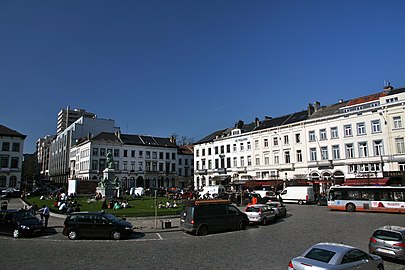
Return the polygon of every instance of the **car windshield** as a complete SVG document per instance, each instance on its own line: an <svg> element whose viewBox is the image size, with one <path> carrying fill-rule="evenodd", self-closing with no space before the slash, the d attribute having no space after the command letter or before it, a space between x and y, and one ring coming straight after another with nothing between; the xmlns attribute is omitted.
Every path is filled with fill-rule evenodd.
<svg viewBox="0 0 405 270"><path fill-rule="evenodd" d="M312 250L308 252L305 256L305 258L314 259L312 260L320 261L325 263L329 263L329 262L336 253L332 251L327 250L318 248L313 248Z"/></svg>
<svg viewBox="0 0 405 270"><path fill-rule="evenodd" d="M391 241L402 241L402 236L400 233L389 231L381 230L377 230L373 235L374 237L382 240Z"/></svg>
<svg viewBox="0 0 405 270"><path fill-rule="evenodd" d="M260 210L260 208L258 207L248 207L246 210L246 212L259 212Z"/></svg>
<svg viewBox="0 0 405 270"><path fill-rule="evenodd" d="M106 213L103 215L111 221L116 222L120 221L120 219L113 215L108 213Z"/></svg>
<svg viewBox="0 0 405 270"><path fill-rule="evenodd" d="M25 219L34 218L34 217L30 212L26 211L18 211L13 214L16 219Z"/></svg>

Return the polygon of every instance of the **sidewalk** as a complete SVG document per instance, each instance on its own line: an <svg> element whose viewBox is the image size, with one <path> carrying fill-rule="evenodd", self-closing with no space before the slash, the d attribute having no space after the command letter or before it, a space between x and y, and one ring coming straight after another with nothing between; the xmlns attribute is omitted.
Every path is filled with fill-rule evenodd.
<svg viewBox="0 0 405 270"><path fill-rule="evenodd" d="M126 218L127 221L132 223L135 232L144 233L154 233L163 232L180 231L180 216L158 216L157 218L153 217L130 217ZM19 209L24 208L25 203L22 199L18 198L11 198L7 205L7 209ZM66 215L59 214L51 212L51 218L50 223L53 222L58 225L62 226ZM166 228L168 224L167 221L170 221L170 228ZM1 200L1 204L4 200Z"/></svg>

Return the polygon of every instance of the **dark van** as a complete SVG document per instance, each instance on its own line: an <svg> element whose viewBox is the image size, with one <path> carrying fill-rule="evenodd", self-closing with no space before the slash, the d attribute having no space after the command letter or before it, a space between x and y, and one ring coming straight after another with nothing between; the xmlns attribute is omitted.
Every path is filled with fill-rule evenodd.
<svg viewBox="0 0 405 270"><path fill-rule="evenodd" d="M124 237L128 237L132 232L132 224L124 220L118 218L113 215L108 213L104 211L99 211L97 212L75 212L68 215L65 220L64 224L63 235L67 236L69 239L74 240L80 237L93 237L110 238L114 240L118 240Z"/></svg>
<svg viewBox="0 0 405 270"><path fill-rule="evenodd" d="M232 230L244 230L249 222L247 215L241 211L227 200L198 200L186 205L182 211L181 215L180 226L183 231L197 235L203 236L212 232Z"/></svg>

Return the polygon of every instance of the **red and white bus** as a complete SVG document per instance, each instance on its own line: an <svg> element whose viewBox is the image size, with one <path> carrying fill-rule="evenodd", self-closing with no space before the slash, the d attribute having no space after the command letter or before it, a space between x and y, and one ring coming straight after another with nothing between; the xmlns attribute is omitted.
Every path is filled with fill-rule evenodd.
<svg viewBox="0 0 405 270"><path fill-rule="evenodd" d="M405 213L405 187L383 186L333 186L329 189L328 196L328 208L335 210L339 210L351 212L356 211L388 212L395 213Z"/></svg>

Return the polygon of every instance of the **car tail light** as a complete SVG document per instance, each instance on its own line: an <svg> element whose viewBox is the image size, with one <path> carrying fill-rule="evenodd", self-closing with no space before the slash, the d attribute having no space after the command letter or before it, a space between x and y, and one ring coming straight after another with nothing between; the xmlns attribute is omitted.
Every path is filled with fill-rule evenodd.
<svg viewBox="0 0 405 270"><path fill-rule="evenodd" d="M405 243L395 243L397 244L393 244L393 246L404 247L405 247Z"/></svg>
<svg viewBox="0 0 405 270"><path fill-rule="evenodd" d="M306 201L308 201L309 196L307 194L306 197Z"/></svg>
<svg viewBox="0 0 405 270"><path fill-rule="evenodd" d="M289 268L294 269L292 262L291 260L288 265Z"/></svg>
<svg viewBox="0 0 405 270"><path fill-rule="evenodd" d="M370 242L375 243L377 242L375 238L371 237L370 240Z"/></svg>
<svg viewBox="0 0 405 270"><path fill-rule="evenodd" d="M191 220L191 224L194 224L194 220Z"/></svg>

